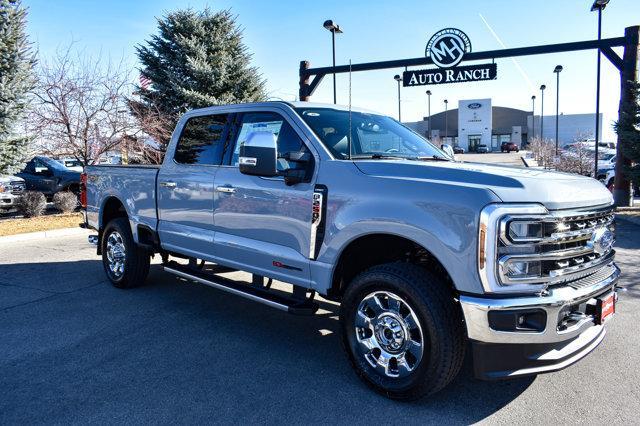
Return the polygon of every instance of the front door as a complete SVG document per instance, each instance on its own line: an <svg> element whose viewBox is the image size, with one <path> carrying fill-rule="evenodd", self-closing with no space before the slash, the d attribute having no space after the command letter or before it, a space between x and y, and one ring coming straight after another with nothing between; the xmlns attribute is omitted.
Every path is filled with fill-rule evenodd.
<svg viewBox="0 0 640 426"><path fill-rule="evenodd" d="M276 135L278 147L278 171L282 172L293 165L281 158L287 152L310 151L292 125L280 114L273 112L247 112L238 118L234 148L230 153L227 164L219 169L215 179L216 190L214 215L216 255L221 263L254 273L275 278L298 285L308 285L310 277L309 264L311 236L312 200L314 189L311 179L313 164L309 164L305 182L287 186L282 177L266 178L241 174L238 167L238 155L240 146L253 131L270 131Z"/></svg>
<svg viewBox="0 0 640 426"><path fill-rule="evenodd" d="M27 163L23 171L17 174L17 175L25 180L26 189L32 191L38 191L49 195L53 193L56 187L56 180L53 172L44 161L36 157Z"/></svg>
<svg viewBox="0 0 640 426"><path fill-rule="evenodd" d="M475 151L477 146L481 143L481 135L470 135L468 136L469 148L469 152L471 152Z"/></svg>
<svg viewBox="0 0 640 426"><path fill-rule="evenodd" d="M158 231L164 249L203 259L212 260L214 245L213 209L214 205L214 177L222 161L228 128L227 124L228 114L194 116L187 119L181 131L174 152L168 152L158 176L158 214L159 218Z"/></svg>

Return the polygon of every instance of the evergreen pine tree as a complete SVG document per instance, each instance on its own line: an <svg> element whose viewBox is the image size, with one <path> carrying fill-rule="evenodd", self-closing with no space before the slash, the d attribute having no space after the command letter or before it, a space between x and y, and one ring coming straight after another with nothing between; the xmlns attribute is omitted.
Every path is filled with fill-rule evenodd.
<svg viewBox="0 0 640 426"><path fill-rule="evenodd" d="M27 94L34 84L32 69L36 63L25 33L26 21L26 11L21 5L20 0L0 0L0 174L10 174L19 170L26 155L28 140L25 136L16 136L15 129L27 104Z"/></svg>
<svg viewBox="0 0 640 426"><path fill-rule="evenodd" d="M142 65L140 78L148 83L138 86L138 98L130 102L131 108L144 130L158 141L163 149L169 141L170 133L180 114L190 109L231 103L259 101L265 98L264 81L256 68L250 65L251 55L242 40L242 31L229 10L214 12L207 8L201 12L190 9L175 11L158 20L159 34L153 36L143 45L137 46L137 55ZM161 126L164 131L157 132Z"/></svg>
<svg viewBox="0 0 640 426"><path fill-rule="evenodd" d="M615 132L619 135L621 144L620 148L625 157L631 161L631 166L627 167L624 171L630 181L634 183L634 187L640 186L640 82L630 82L629 87L630 95L627 102L622 106L620 113L620 119L615 124Z"/></svg>

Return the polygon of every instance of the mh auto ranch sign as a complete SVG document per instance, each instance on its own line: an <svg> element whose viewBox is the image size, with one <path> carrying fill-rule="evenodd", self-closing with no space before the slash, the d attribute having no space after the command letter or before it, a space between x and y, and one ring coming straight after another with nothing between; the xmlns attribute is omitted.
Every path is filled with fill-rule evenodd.
<svg viewBox="0 0 640 426"><path fill-rule="evenodd" d="M403 73L403 87L439 84L491 80L497 78L497 67L496 63L464 66L457 66L463 59L465 54L471 52L471 44L467 35L458 29L448 28L440 31L433 35L427 44L425 53L439 69L408 70Z"/></svg>

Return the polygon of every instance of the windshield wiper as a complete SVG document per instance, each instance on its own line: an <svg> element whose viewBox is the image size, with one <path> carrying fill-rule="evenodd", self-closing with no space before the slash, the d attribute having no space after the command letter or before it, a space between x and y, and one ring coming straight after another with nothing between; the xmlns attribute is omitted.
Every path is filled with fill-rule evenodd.
<svg viewBox="0 0 640 426"><path fill-rule="evenodd" d="M428 157L427 156L421 157L415 157L415 159L423 161L444 161L448 162L453 160L435 155L432 156Z"/></svg>
<svg viewBox="0 0 640 426"><path fill-rule="evenodd" d="M351 158L352 160L363 159L406 159L410 157L408 157L389 155L374 153L376 154L362 155L352 155Z"/></svg>

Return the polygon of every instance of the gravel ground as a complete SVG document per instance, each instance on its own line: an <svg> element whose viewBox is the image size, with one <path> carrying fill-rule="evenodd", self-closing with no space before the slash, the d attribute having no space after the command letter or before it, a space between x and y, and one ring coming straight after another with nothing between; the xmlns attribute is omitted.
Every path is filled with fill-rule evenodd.
<svg viewBox="0 0 640 426"><path fill-rule="evenodd" d="M148 286L128 291L114 289L106 281L94 247L87 245L84 235L0 244L0 424L63 423L185 423L434 424L463 424L481 422L496 424L565 424L580 423L635 424L640 413L640 335L637 331L640 307L640 226L621 220L618 225L617 260L623 271L621 296L616 317L608 324L608 336L589 357L561 372L505 382L483 382L472 379L469 359L457 380L431 399L410 403L392 402L372 392L356 378L340 348L335 304L326 304L316 317L295 317L201 285L187 283L162 272L156 263L152 268Z"/></svg>

